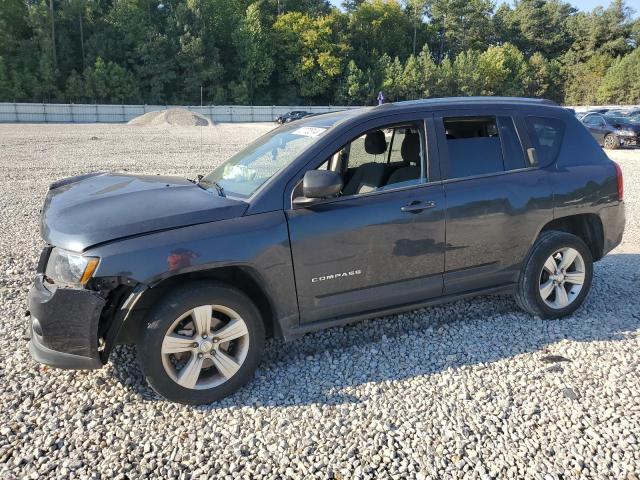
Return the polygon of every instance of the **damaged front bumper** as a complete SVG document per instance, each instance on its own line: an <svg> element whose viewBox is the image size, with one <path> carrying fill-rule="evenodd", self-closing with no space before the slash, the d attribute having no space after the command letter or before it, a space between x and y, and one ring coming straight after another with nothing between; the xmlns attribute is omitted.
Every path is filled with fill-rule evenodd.
<svg viewBox="0 0 640 480"><path fill-rule="evenodd" d="M88 290L48 286L44 283L42 274L37 274L29 293L28 300L30 314L28 327L31 338L28 345L30 353L36 361L55 367L69 369L95 369L104 366L98 344L98 331L101 314L106 302L98 293Z"/></svg>

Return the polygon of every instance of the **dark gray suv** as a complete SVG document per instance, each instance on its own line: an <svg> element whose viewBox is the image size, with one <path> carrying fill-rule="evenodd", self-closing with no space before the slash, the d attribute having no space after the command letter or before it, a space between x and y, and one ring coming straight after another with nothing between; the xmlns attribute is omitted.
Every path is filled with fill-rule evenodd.
<svg viewBox="0 0 640 480"><path fill-rule="evenodd" d="M475 295L511 292L523 310L544 319L572 314L584 300L592 283L593 264L620 243L625 223L621 172L577 119L566 110L544 100L505 98L451 98L398 103L309 117L273 130L200 179L97 172L52 183L42 211L42 235L46 243L29 297L30 352L37 361L64 368L92 369L104 365L116 343L136 343L143 373L154 390L172 401L198 404L218 400L248 382L258 364L266 335L291 340L305 333L366 318L384 315Z"/></svg>

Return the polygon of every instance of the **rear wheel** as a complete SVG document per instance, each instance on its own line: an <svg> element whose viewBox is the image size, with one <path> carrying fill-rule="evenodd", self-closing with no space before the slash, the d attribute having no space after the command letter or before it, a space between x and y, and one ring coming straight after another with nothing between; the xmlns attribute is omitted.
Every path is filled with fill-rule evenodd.
<svg viewBox="0 0 640 480"><path fill-rule="evenodd" d="M247 382L255 372L264 344L264 326L258 310L245 294L234 288L218 284L195 284L186 289L176 291L155 307L145 330L138 340L138 355L143 373L154 390L167 399L181 403L190 404L210 403L229 395Z"/></svg>
<svg viewBox="0 0 640 480"><path fill-rule="evenodd" d="M523 310L543 318L559 318L573 313L582 303L588 292L591 285L593 272L593 263L590 250L579 237L564 232L552 231L542 233L532 248L521 272L515 296L517 303Z"/></svg>
<svg viewBox="0 0 640 480"><path fill-rule="evenodd" d="M616 149L620 147L620 142L617 136L613 134L609 134L605 137L604 142L604 148L609 149Z"/></svg>

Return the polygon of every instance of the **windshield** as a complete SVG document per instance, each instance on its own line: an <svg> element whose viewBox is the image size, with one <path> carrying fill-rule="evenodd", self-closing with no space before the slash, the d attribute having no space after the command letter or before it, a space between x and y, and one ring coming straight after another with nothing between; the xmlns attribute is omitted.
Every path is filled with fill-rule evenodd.
<svg viewBox="0 0 640 480"><path fill-rule="evenodd" d="M636 114L633 114L628 117L627 117L630 122L635 124L639 124L640 122L640 113Z"/></svg>
<svg viewBox="0 0 640 480"><path fill-rule="evenodd" d="M620 116L609 115L605 115L605 116L610 123L628 123L628 118Z"/></svg>
<svg viewBox="0 0 640 480"><path fill-rule="evenodd" d="M200 180L200 185L207 189L222 188L225 194L245 198L250 196L265 182L292 162L305 150L317 141L329 128L293 125L277 128L258 139Z"/></svg>

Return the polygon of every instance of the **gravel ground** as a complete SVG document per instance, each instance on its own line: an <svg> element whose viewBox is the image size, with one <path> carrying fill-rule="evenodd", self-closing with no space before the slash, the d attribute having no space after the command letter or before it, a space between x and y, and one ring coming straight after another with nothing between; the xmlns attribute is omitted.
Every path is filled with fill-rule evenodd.
<svg viewBox="0 0 640 480"><path fill-rule="evenodd" d="M0 125L0 327L0 478L332 478L352 479L367 478L523 478L554 479L603 478L638 480L640 476L640 384L638 347L640 338L640 150L615 153L624 169L628 220L624 243L596 266L593 288L583 307L572 318L545 322L520 313L510 297L484 297L321 332L288 344L271 341L254 380L231 398L207 407L185 407L163 401L143 383L132 348L118 347L109 365L96 372L67 372L36 365L29 357L23 336L26 295L41 245L38 233L38 214L48 183L54 179L99 169L191 175L206 172L270 125L220 125L209 128L150 128L119 125Z"/></svg>

